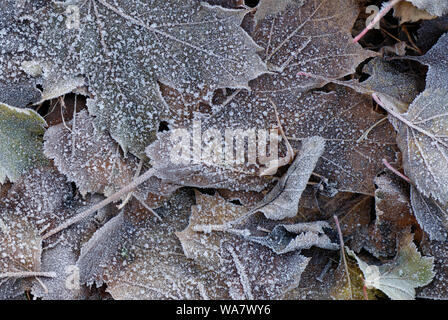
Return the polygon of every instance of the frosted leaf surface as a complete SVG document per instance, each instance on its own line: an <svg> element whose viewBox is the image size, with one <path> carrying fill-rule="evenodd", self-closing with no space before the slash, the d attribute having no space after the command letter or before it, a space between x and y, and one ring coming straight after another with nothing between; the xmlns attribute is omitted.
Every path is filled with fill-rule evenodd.
<svg viewBox="0 0 448 320"><path fill-rule="evenodd" d="M106 133L101 132L95 129L92 117L88 115L87 111L83 110L75 116L74 120L51 127L45 134L44 154L49 158L53 159L60 172L66 175L69 181L75 182L82 194L93 193L102 193L107 197L130 183L135 177L138 172L139 160L131 155L124 157L117 143ZM155 200L162 200L157 195L168 195L178 187L162 184L159 179L154 177L138 188L141 199L149 196ZM148 196L148 191L154 193Z"/></svg>
<svg viewBox="0 0 448 320"><path fill-rule="evenodd" d="M153 141L160 121L167 117L167 107L160 95L157 81L185 91L197 92L206 84L212 87L247 87L248 81L267 71L266 67L257 54L258 47L240 26L246 10L232 10L191 0L149 1L138 2L126 0L114 1L98 0L69 3L53 2L35 16L42 22L39 42L42 56L37 59L50 65L46 77L56 74L67 77L84 75L95 98L87 101L89 111L97 120L96 127L102 130L106 128L124 149L143 157L143 148Z"/></svg>
<svg viewBox="0 0 448 320"><path fill-rule="evenodd" d="M229 287L229 293L232 299L273 299L281 297L286 291L297 286L301 275L310 259L301 256L299 251L291 252L280 255L276 254L267 246L256 243L249 237L230 234L226 228L226 224L244 216L247 211L244 207L235 205L227 201L218 195L210 196L196 193L196 205L192 207L192 212L188 227L181 232L176 233L180 240L186 256L194 260L204 268L222 275L224 283ZM238 230L234 230L235 234L239 234Z"/></svg>
<svg viewBox="0 0 448 320"><path fill-rule="evenodd" d="M354 81L350 81L344 84L344 82L335 82L351 87L361 93L370 94L377 93L379 97L385 96L389 99L395 102L396 106L405 112L409 105L417 96L419 91L423 91L422 85L416 76L413 75L400 70L400 65L393 62L388 62L379 58L374 58L365 65L362 72L372 75L368 79L362 82Z"/></svg>
<svg viewBox="0 0 448 320"><path fill-rule="evenodd" d="M415 288L424 286L430 283L433 279L435 274L433 270L434 266L434 257L422 257L414 243L412 234L408 234L403 238L395 258L389 262L379 266L368 264L356 256L353 251L347 250L348 254L355 258L364 275L365 281L367 288L375 288L380 290L389 296L393 300L411 300L415 299Z"/></svg>
<svg viewBox="0 0 448 320"><path fill-rule="evenodd" d="M185 256L176 233L186 228L192 203L192 196L183 191L177 193L165 206L157 210L162 217L162 222L141 213L141 208L135 203L109 222L93 236L92 240L84 246L78 264L81 270L81 281L89 283L107 283L109 291L115 299L221 299L244 298L265 299L274 298L291 286L297 285L308 259L294 253L283 256L276 256L267 248L246 241L242 238L222 233L223 237L217 245L217 269L211 262L206 269Z"/></svg>
<svg viewBox="0 0 448 320"><path fill-rule="evenodd" d="M157 210L163 221L159 221L142 210L140 206L133 201L126 207L122 213L108 222L103 228L97 231L89 242L83 246L80 257L77 264L81 272L81 281L88 284L95 282L99 284L106 282L108 286L108 292L116 299L199 299L209 291L207 281L218 277L202 272L200 268L184 256L181 245L174 233L185 227L188 221L189 209L192 204L192 196L183 191L175 194L163 208ZM222 292L223 288L213 287L218 292Z"/></svg>
<svg viewBox="0 0 448 320"><path fill-rule="evenodd" d="M40 100L41 93L36 88L37 81L25 73L21 66L21 62L31 58L33 46L37 43L38 31L37 24L29 19L22 19L21 16L31 12L42 5L42 1L25 1L22 6L14 0L4 0L2 3L2 9L0 13L0 102L17 107L24 107L28 104Z"/></svg>
<svg viewBox="0 0 448 320"><path fill-rule="evenodd" d="M46 126L45 120L34 111L29 109L21 109L13 107L0 103L0 183L4 183L6 178L13 182L29 169L39 164L44 164L46 160L43 154L42 136L45 131L44 127Z"/></svg>
<svg viewBox="0 0 448 320"><path fill-rule="evenodd" d="M32 170L15 183L5 196L1 199L0 206L2 238L0 249L2 255L1 264L1 273L8 272L54 272L54 277L50 278L42 277L39 284L34 278L25 278L25 280L18 280L16 285L23 291L24 287L19 284L27 281L26 288L32 289L33 294L44 299L70 299L83 297L83 287L78 291L67 290L65 283L67 277L65 267L74 265L82 244L87 241L97 228L107 221L111 214L115 213L114 207L107 207L100 211L90 220L82 222L50 238L42 240L42 235L82 210L98 201L96 197L83 201L73 196L73 191L71 186L62 175L57 172L55 168L46 167ZM43 288L41 284L42 282L48 291Z"/></svg>
<svg viewBox="0 0 448 320"><path fill-rule="evenodd" d="M326 150L315 171L336 183L341 190L374 194L372 180L381 167L381 157L393 160L394 155L389 144L394 144L393 133L386 123L369 130L377 122L382 118L371 110L370 101L366 98L348 91L340 91L336 93L302 93L308 89L321 86L330 81L353 72L359 63L373 54L351 42L350 29L358 14L358 8L352 0L329 4L325 1L304 1L300 3L292 2L274 14L268 15L258 21L252 37L264 50L260 55L275 72L261 76L250 82L251 91L243 90L233 92L223 99L225 103L210 117L202 117L202 132L218 129L224 141L226 128L241 133L236 137L243 138L253 130L257 134L262 130L269 130L278 126L270 98L278 109L280 119L286 134L295 148L299 148L302 139L316 135L321 136L327 140ZM147 151L148 157L153 160L153 165L161 168L159 177L173 181L176 177L187 185L260 191L266 187L266 180L257 178L262 162L259 157L255 166L250 163L228 166L218 165L219 161L202 163L201 167L189 158L183 159L189 164L174 164L169 158L174 146L169 133L164 133ZM312 73L315 77L299 76L298 72ZM185 129L192 135L194 123ZM267 1L260 6L273 6L273 1ZM360 139L365 132L367 139ZM284 155L283 145L279 154ZM372 131L368 136L366 131Z"/></svg>
<svg viewBox="0 0 448 320"><path fill-rule="evenodd" d="M406 0L410 2L415 6L421 9L428 11L429 13L433 15L442 16L446 14L448 14L448 5L445 1L423 0Z"/></svg>
<svg viewBox="0 0 448 320"><path fill-rule="evenodd" d="M315 167L317 162L323 153L325 148L325 139L317 136L304 139L300 151L296 158L286 172L271 191L266 196L262 203L255 210L263 212L267 219L278 220L290 217L293 217L297 214L299 201L302 193L305 188L310 177Z"/></svg>
<svg viewBox="0 0 448 320"><path fill-rule="evenodd" d="M41 267L42 242L41 233L52 224L58 223L58 216L63 214L62 210L71 195L71 186L67 185L64 178L50 170L44 169L34 169L28 174L23 176L9 191L7 196L0 201L1 235L1 273L10 272L27 272L31 271L38 272L42 271Z"/></svg>
<svg viewBox="0 0 448 320"><path fill-rule="evenodd" d="M414 214L420 226L428 235L431 240L445 241L448 237L448 215L447 206L429 197L426 197L418 191L415 187L411 187L411 203Z"/></svg>
<svg viewBox="0 0 448 320"><path fill-rule="evenodd" d="M385 158L393 162L395 158L395 152L393 147L395 140L393 129L386 121L378 122L382 119L381 115L373 111L370 99L351 90L339 89L338 91L326 93L320 92L312 92L295 96L288 92L277 92L275 101L283 128L288 139L295 150L299 150L304 139L314 136L319 136L325 139L325 150L316 165L314 172L326 178L337 190L370 194L374 193L373 179L382 169L381 159ZM235 103L246 107L238 112L233 111L236 106L221 111L204 125L205 127L244 128L273 128L277 123L272 105L268 100L270 96L260 92L258 97L246 96L235 97ZM247 167L239 166L240 171L247 172Z"/></svg>
<svg viewBox="0 0 448 320"><path fill-rule="evenodd" d="M251 83L252 90L269 92L273 94L286 90L296 93L314 87L319 87L333 79L337 79L354 72L357 65L365 59L374 55L374 53L362 49L360 45L351 42L350 30L359 13L359 9L356 1L333 1L325 0L313 1L309 0L301 1L290 1L264 0L258 5L261 9L255 30L252 36L257 43L264 49L261 54L263 60L277 73L264 75ZM298 72L304 72L323 77L322 79L298 76ZM275 7L276 9L263 16L263 7Z"/></svg>

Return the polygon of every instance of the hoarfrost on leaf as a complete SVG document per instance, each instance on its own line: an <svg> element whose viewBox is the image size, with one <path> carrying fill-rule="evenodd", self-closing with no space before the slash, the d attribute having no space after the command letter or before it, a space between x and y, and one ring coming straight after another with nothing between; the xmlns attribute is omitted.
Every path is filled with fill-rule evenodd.
<svg viewBox="0 0 448 320"><path fill-rule="evenodd" d="M159 122L168 118L167 106L161 97L157 81L188 92L197 92L205 84L211 87L230 87L241 88L248 87L247 82L268 70L257 54L259 48L239 25L247 11L227 9L191 0L128 1L87 0L73 3L52 2L34 15L41 23L37 61L49 65L43 78L50 79L55 76L70 79L76 76L84 76L95 98L87 101L90 113L96 117L96 127L101 130L107 129L125 151L130 151L140 157L144 156L144 148L154 140ZM68 10L74 6L76 10Z"/></svg>

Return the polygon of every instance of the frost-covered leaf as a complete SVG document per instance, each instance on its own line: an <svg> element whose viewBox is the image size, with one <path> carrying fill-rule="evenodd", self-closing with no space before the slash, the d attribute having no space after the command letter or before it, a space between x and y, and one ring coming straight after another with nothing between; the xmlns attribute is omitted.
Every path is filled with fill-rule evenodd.
<svg viewBox="0 0 448 320"><path fill-rule="evenodd" d="M161 222L143 213L135 202L118 216L110 221L93 236L92 240L84 246L78 264L81 270L81 281L86 282L107 283L109 291L115 299L227 299L235 298L266 299L278 297L290 286L297 285L308 259L296 253L292 253L282 256L276 256L268 248L246 241L240 237L222 233L222 237L216 248L218 257L215 270L212 261L205 266L201 266L185 256L180 243L175 233L184 229L187 225L192 198L187 192L183 191L177 193L165 206L157 210L162 218Z"/></svg>
<svg viewBox="0 0 448 320"><path fill-rule="evenodd" d="M423 230L428 234L430 239L433 240L445 241L448 237L448 210L447 205L443 205L430 197L426 197L422 194L413 186L411 188L411 203L414 215Z"/></svg>
<svg viewBox="0 0 448 320"><path fill-rule="evenodd" d="M382 174L375 179L375 183L378 188L375 193L375 222L369 228L369 241L363 246L376 257L388 257L395 256L398 243L404 233L409 231L412 227L418 227L417 222L411 212L409 193L409 188L406 183L391 174Z"/></svg>
<svg viewBox="0 0 448 320"><path fill-rule="evenodd" d="M366 293L364 293L364 279L363 272L357 264L356 259L346 259L347 263L348 275L343 262L341 258L339 264L335 271L334 276L334 281L331 287L330 295L332 299L341 300L365 300L367 295L368 300L377 300L376 291L374 288L366 288ZM350 281L348 281L348 276L350 277Z"/></svg>
<svg viewBox="0 0 448 320"><path fill-rule="evenodd" d="M410 2L415 6L428 12L433 15L442 16L446 14L448 14L448 4L446 1L422 0L406 0Z"/></svg>
<svg viewBox="0 0 448 320"><path fill-rule="evenodd" d="M139 160L131 155L124 157L119 147L108 134L100 132L94 128L92 117L88 115L88 111L84 110L74 116L72 121L51 127L45 134L44 154L49 158L53 159L60 172L66 175L69 181L75 182L82 194L93 193L100 193L109 196L131 182L139 172ZM139 188L137 192L142 199L150 198L156 202L161 200L161 195L168 195L178 187L170 185L162 184L155 176ZM148 191L154 193L148 196Z"/></svg>
<svg viewBox="0 0 448 320"><path fill-rule="evenodd" d="M324 152L325 146L325 139L315 136L303 140L300 151L296 158L287 171L277 183L273 189L267 194L262 203L256 206L255 210L263 212L267 219L278 220L290 217L293 217L297 214L299 201L302 193L306 186L315 167L317 162Z"/></svg>
<svg viewBox="0 0 448 320"><path fill-rule="evenodd" d="M421 245L422 254L434 257L434 270L436 275L431 283L426 286L417 289L417 297L420 298L442 300L448 300L448 245L446 242L436 241L431 241L427 239L424 239Z"/></svg>
<svg viewBox="0 0 448 320"><path fill-rule="evenodd" d="M189 127L161 134L158 140L147 148L147 154L153 166L158 169L157 176L165 180L189 186L261 191L268 186L269 178L258 176L269 163L271 155L266 153L266 145L274 149L278 142L278 155L280 159L285 157L284 143L279 143L279 133L272 128L278 126L273 105L264 92L257 96L240 93L228 107L223 108L211 117L194 122ZM393 162L395 157L393 128L385 121L381 121L382 116L372 110L371 99L347 89L341 89L336 92L325 93L317 92L293 95L289 92L277 93L277 97L283 95L283 99L277 106L280 120L288 140L296 150L300 150L301 143L304 139L317 135L325 139L325 150L314 171L325 178L333 187L343 191L350 191L374 194L373 179L382 168L381 158L385 158ZM215 137L223 143L228 132L235 136L234 147L249 137L249 148L246 152L246 161L236 162L238 153L234 152L232 161L226 161L226 149L230 143L221 148L214 144ZM251 148L258 150L255 163L248 161L247 155ZM214 150L217 160L212 160L206 157ZM202 146L202 158L200 148L194 149L194 145ZM206 137L214 137L207 143Z"/></svg>
<svg viewBox="0 0 448 320"><path fill-rule="evenodd" d="M85 77L95 98L87 101L90 113L96 117L96 127L102 130L107 129L124 150L128 150L139 156L143 156L143 149L154 140L159 122L168 118L167 107L161 97L157 81L188 92L198 92L206 85L211 88L222 87L246 88L248 81L267 71L266 67L256 53L260 49L239 25L247 11L226 9L193 0L147 1L138 2L126 0L113 1L102 1L50 2L45 9L34 14L40 22L39 53L34 59L47 68L44 76L47 80L53 77L68 80L80 74Z"/></svg>
<svg viewBox="0 0 448 320"><path fill-rule="evenodd" d="M448 89L446 85L448 81L448 61L446 57L446 49L448 45L448 34L445 34L431 50L424 57L412 58L429 65L426 88L412 103L406 113L402 114L396 109L393 103L386 102L385 107L389 113L392 121L398 132L397 143L403 154L403 166L406 174L415 185L418 190L426 197L432 197L443 204L448 203L448 173L446 169L448 165Z"/></svg>
<svg viewBox="0 0 448 320"><path fill-rule="evenodd" d="M22 280L15 281L18 290L31 289L34 296L45 299L69 299L82 298L86 296L85 288L80 285L79 290L72 290L66 287L67 274L65 268L75 264L81 244L89 239L98 226L107 221L108 215L115 212L111 207L106 208L106 212L100 210L94 219L79 224L51 238L44 239L43 234L86 207L96 203L99 199L93 198L84 202L73 196L72 187L56 169L47 167L32 170L17 181L0 203L0 216L2 228L2 239L0 248L2 255L0 273L11 272L38 272L42 274L52 274L51 277L44 277L37 281L32 277L26 277ZM14 289L13 276L6 285Z"/></svg>
<svg viewBox="0 0 448 320"><path fill-rule="evenodd" d="M294 224L277 224L267 236L249 236L248 239L255 242L262 244L272 249L275 253L280 254L305 249L309 249L313 246L331 250L337 250L339 245L331 241L331 239L326 235L325 230L330 230L330 225L324 221L317 221L313 222Z"/></svg>
<svg viewBox="0 0 448 320"><path fill-rule="evenodd" d="M389 296L392 300L410 300L415 299L415 288L424 286L430 283L433 279L435 274L433 270L434 264L434 257L422 257L414 243L412 234L408 234L402 240L398 249L397 255L394 260L379 266L375 265L370 265L358 258L354 252L348 249L348 254L355 258L364 275L365 283L367 288L375 288L380 290Z"/></svg>
<svg viewBox="0 0 448 320"><path fill-rule="evenodd" d="M108 291L114 299L200 299L209 293L209 282L217 275L211 275L204 272L183 255L182 248L174 233L185 227L188 220L189 208L192 204L192 196L184 191L174 195L168 203L157 211L163 220L159 221L145 212L138 204L133 201L116 217L111 220L93 236L91 240L83 246L77 265L80 269L82 283L94 283L99 284L106 282L108 286ZM215 294L222 294L224 288L212 287L216 290Z"/></svg>
<svg viewBox="0 0 448 320"><path fill-rule="evenodd" d="M416 22L420 20L434 19L436 16L429 14L426 10L419 9L410 3L406 1L402 1L394 6L394 17L399 18L401 24L408 22Z"/></svg>
<svg viewBox="0 0 448 320"><path fill-rule="evenodd" d="M35 111L28 109L20 109L3 104L0 104L0 183L4 183L6 177L13 182L17 180L21 175L34 166L45 163L45 158L43 154L42 137L45 131L45 120L38 115Z"/></svg>
<svg viewBox="0 0 448 320"><path fill-rule="evenodd" d="M176 233L180 240L186 256L194 260L204 268L214 271L219 274L225 273L224 281L229 287L229 294L234 299L252 299L256 298L267 299L279 297L291 288L297 286L301 274L309 259L301 256L299 250L317 243L314 237L314 243L304 241L311 237L301 238L304 243L297 243L294 249L292 244L289 250L285 250L281 256L273 253L268 243L256 244L254 238L246 235L247 231L236 229L232 230L236 235L229 234L226 229L226 224L244 216L247 211L244 207L236 205L226 201L218 195L210 196L196 193L196 205L192 207L192 212L188 227L181 232ZM310 224L302 229L308 235L320 228ZM296 241L291 237L290 242ZM270 261L267 265L265 261Z"/></svg>
<svg viewBox="0 0 448 320"><path fill-rule="evenodd" d="M424 87L417 76L403 70L403 66L393 61L391 63L380 58L374 58L365 65L362 72L369 74L370 76L367 80L360 82L354 80L347 82L334 81L337 83L349 86L350 87L361 93L369 94L376 93L380 98L384 96L395 103L396 106L401 110L406 111L410 103L412 103L417 96L419 92L423 91Z"/></svg>
<svg viewBox="0 0 448 320"><path fill-rule="evenodd" d="M252 38L265 50L260 56L277 72L264 75L250 82L251 91L241 90L228 93L211 117L199 117L186 128L184 123L181 128L193 135L194 127L202 126L203 134L219 131L224 142L226 129L239 132L238 139L243 139L254 132L262 142L262 133L269 137L269 130L278 125L274 110L276 105L286 135L295 148L299 147L302 139L316 135L324 137L327 141L326 151L315 171L338 185L341 190L350 190L373 194L372 178L379 172L381 157L393 160L394 154L388 144L393 142L389 128L384 124L369 130L381 117L370 109L370 101L350 91L340 91L336 93L302 93L307 89L320 86L330 81L353 72L356 65L372 54L351 43L349 31L359 11L354 1L341 1L336 4L325 1L303 1L303 3L291 2L284 10L266 16L258 21ZM191 154L187 153L184 165L169 163L174 142L169 133L165 133L146 152L156 166L167 169L161 172L172 179L179 179L189 185L205 187L222 187L232 189L261 190L266 187L266 180L256 179L261 167L265 165L263 158L258 157L255 165L245 163L232 167L226 166L227 162L210 161L200 167L195 161L191 162ZM298 72L312 73L316 77L298 76ZM257 149L262 152L267 148L265 143ZM279 156L285 156L281 146ZM361 138L365 132L367 139ZM199 152L193 151L195 157Z"/></svg>
<svg viewBox="0 0 448 320"><path fill-rule="evenodd" d="M438 40L444 33L448 32L448 15L441 17L433 20L423 21L421 27L418 31L417 43L418 47L427 52L435 43L436 44Z"/></svg>
<svg viewBox="0 0 448 320"><path fill-rule="evenodd" d="M41 233L53 223L54 223L68 199L71 195L71 188L60 175L54 173L54 171L43 169L34 169L28 174L23 176L9 191L7 197L0 202L1 243L0 248L2 258L0 273L40 272L45 271L49 272L52 270L42 270L42 240ZM30 288L30 282L26 286Z"/></svg>

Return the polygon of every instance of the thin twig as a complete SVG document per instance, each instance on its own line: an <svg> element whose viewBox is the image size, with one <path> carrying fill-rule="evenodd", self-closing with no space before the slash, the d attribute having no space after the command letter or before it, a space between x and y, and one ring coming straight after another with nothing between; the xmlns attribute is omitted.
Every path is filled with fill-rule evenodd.
<svg viewBox="0 0 448 320"><path fill-rule="evenodd" d="M130 192L153 176L155 174L155 170L152 167L143 174L126 186L107 198L95 205L68 220L54 229L43 235L41 239L46 239L59 232L83 220L88 217L95 212L101 209L111 203L116 201L120 199L125 195L126 195Z"/></svg>

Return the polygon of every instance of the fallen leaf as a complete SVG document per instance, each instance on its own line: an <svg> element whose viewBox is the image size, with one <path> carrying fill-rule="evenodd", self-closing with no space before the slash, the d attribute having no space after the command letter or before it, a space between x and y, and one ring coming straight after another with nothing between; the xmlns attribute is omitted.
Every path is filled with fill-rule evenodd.
<svg viewBox="0 0 448 320"><path fill-rule="evenodd" d="M42 6L42 1L27 1L22 6L15 0L4 0L2 3L2 9L0 15L0 103L2 103L17 107L24 107L31 103L39 101L42 93L36 88L38 81L25 73L20 62L30 58L32 46L37 43L38 32L36 23L30 20L20 18Z"/></svg>
<svg viewBox="0 0 448 320"><path fill-rule="evenodd" d="M280 220L289 217L293 217L297 214L299 201L302 193L306 186L315 167L317 162L323 153L325 148L325 141L322 137L315 136L303 140L300 152L286 172L271 191L266 195L262 202L252 209L253 212L258 211L263 212L267 219Z"/></svg>
<svg viewBox="0 0 448 320"><path fill-rule="evenodd" d="M376 257L391 257L396 255L398 244L404 233L413 228L418 230L418 224L411 212L409 193L409 188L406 183L402 181L397 177L388 174L379 175L374 181L378 188L375 193L375 222L369 228L369 240L363 247Z"/></svg>
<svg viewBox="0 0 448 320"><path fill-rule="evenodd" d="M448 278L447 279L448 272L447 265L448 253L448 245L446 242L436 241L430 241L429 239L425 239L421 244L422 253L430 257L434 257L434 266L435 276L432 282L425 286L417 289L417 297L419 298L441 300L448 300L448 294L447 288Z"/></svg>
<svg viewBox="0 0 448 320"><path fill-rule="evenodd" d="M425 56L413 59L429 65L426 88L412 103L406 113L400 113L392 102L380 101L389 113L391 121L398 131L397 142L403 156L403 166L405 173L425 197L431 197L442 203L448 203L448 191L445 187L448 183L448 177L446 168L448 164L447 152L448 144L447 134L448 124L447 112L448 108L448 90L443 84L448 82L447 60L444 56L448 42L448 34L445 34L433 48Z"/></svg>

